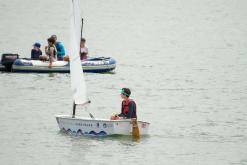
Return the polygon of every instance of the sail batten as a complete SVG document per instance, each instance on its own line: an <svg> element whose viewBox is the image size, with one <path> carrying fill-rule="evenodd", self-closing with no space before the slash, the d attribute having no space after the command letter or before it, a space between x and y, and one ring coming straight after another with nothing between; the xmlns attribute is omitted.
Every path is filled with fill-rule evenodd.
<svg viewBox="0 0 247 165"><path fill-rule="evenodd" d="M69 49L70 63L70 67L71 85L73 96L73 97L75 104L84 104L88 102L87 96L86 93L86 89L85 80L83 74L83 70L81 65L80 56L80 43L81 35L80 37L81 29L81 16L80 5L79 0L71 0L71 4L70 25L70 45Z"/></svg>

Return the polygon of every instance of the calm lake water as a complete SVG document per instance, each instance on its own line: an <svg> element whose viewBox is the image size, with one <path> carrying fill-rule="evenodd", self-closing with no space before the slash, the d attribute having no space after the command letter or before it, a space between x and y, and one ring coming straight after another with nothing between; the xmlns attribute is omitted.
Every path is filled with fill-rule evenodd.
<svg viewBox="0 0 247 165"><path fill-rule="evenodd" d="M66 165L93 164L108 165L123 164L146 165L243 165L247 165L247 25L247 0L188 0L184 1L174 0L154 0L150 1L136 0L111 0L105 1L81 0L82 14L85 20L84 32L91 55L111 56L117 60L117 68L113 74L85 74L89 98L92 102L88 109L94 116L107 118L114 112L119 112L121 101L119 94L121 87L128 87L132 89L132 97L137 102L139 118L151 123L150 135L135 143L130 137L98 138L76 137L61 133L54 117L58 114L71 114L72 108L72 99L69 74L32 74L0 73L0 123L1 127L0 140L0 164L13 165L21 164L30 165ZM54 33L68 48L69 36L69 1L45 0L41 1L23 0L0 0L0 53L18 53L23 57L29 57L32 44L37 41L41 42L43 49L48 37ZM78 109L77 115L88 115L84 110Z"/></svg>

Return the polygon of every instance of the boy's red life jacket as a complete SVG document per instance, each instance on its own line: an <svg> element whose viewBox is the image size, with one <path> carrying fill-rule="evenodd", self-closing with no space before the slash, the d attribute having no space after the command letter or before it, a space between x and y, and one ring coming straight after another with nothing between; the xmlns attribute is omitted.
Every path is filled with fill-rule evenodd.
<svg viewBox="0 0 247 165"><path fill-rule="evenodd" d="M123 101L123 110L124 114L127 114L129 111L129 103L133 100L127 99L129 100Z"/></svg>
<svg viewBox="0 0 247 165"><path fill-rule="evenodd" d="M122 102L122 114L123 114L127 115L129 111L129 106L130 102L134 102L135 105L135 102L133 100L129 99ZM136 118L136 108L135 110L131 116L134 118Z"/></svg>

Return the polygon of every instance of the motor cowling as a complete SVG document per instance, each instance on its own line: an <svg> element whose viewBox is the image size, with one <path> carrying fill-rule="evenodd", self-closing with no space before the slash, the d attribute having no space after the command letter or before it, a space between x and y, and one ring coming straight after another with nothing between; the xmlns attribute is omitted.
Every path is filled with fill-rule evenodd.
<svg viewBox="0 0 247 165"><path fill-rule="evenodd" d="M1 62L3 66L4 64L6 71L11 71L13 63L15 62L15 60L19 58L19 55L18 54L6 53L4 54L2 54Z"/></svg>

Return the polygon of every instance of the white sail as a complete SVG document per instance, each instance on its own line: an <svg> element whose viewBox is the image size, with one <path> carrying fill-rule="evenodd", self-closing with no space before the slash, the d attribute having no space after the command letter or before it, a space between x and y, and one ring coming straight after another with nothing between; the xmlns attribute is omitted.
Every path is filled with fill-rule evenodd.
<svg viewBox="0 0 247 165"><path fill-rule="evenodd" d="M70 27L70 45L69 50L70 62L70 66L71 86L74 100L75 104L84 104L88 102L88 100L86 94L86 87L82 68L79 54L80 50L81 26L82 25L80 11L80 5L79 0L71 0Z"/></svg>

